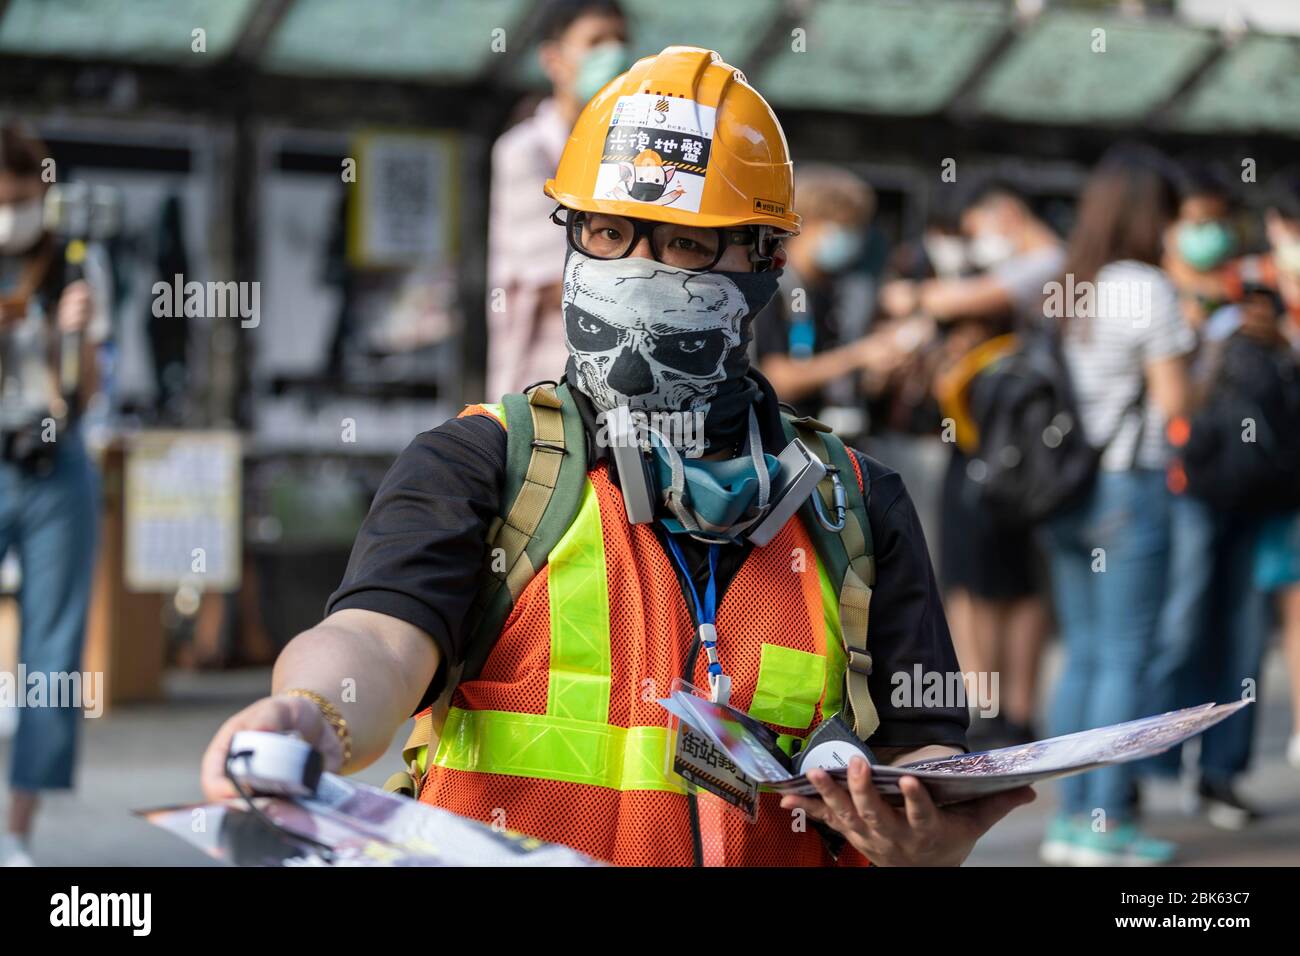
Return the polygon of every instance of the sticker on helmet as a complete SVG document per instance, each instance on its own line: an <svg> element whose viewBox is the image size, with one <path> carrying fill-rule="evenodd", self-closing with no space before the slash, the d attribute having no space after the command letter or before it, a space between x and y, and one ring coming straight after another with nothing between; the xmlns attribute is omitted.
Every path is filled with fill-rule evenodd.
<svg viewBox="0 0 1300 956"><path fill-rule="evenodd" d="M695 212L699 210L715 124L716 110L691 100L650 93L640 93L620 97L615 105L603 149L595 187L596 198L652 203Z"/></svg>

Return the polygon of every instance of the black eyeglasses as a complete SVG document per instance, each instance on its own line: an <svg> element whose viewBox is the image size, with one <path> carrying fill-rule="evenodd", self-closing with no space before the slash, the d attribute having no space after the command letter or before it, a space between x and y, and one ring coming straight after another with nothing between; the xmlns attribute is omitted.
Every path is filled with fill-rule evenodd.
<svg viewBox="0 0 1300 956"><path fill-rule="evenodd" d="M662 264L690 271L706 271L713 268L731 245L753 246L758 239L752 229L705 228L635 219L601 213L590 213L557 206L551 215L552 222L565 227L569 244L576 251L593 258L611 260L628 257L643 237L647 238L653 258Z"/></svg>

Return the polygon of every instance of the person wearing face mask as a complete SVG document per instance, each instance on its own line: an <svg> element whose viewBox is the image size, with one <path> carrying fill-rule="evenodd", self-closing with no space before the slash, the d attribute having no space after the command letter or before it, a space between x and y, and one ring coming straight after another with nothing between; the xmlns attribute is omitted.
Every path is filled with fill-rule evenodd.
<svg viewBox="0 0 1300 956"><path fill-rule="evenodd" d="M1147 147L1122 143L1109 150L1091 174L1081 194L1063 275L1096 293L1055 316L1065 368L1084 436L1100 452L1098 475L1082 500L1050 517L1043 529L1065 659L1052 701L1053 733L1068 733L1161 711L1146 682L1160 642L1161 617L1171 570L1171 497L1165 481L1169 452L1165 437L1166 423L1190 412L1192 395L1186 366L1196 340L1180 311L1176 291L1159 266L1169 225L1176 215L1177 197L1165 157ZM1044 862L1074 865L1152 866L1170 862L1177 847L1147 834L1144 825L1133 763L1062 781L1060 810L1050 824L1040 852ZM1105 828L1095 825L1104 813Z"/></svg>
<svg viewBox="0 0 1300 956"><path fill-rule="evenodd" d="M881 294L881 308L888 316L901 317L921 313L941 322L1000 319L1010 313L1018 322L1035 323L1040 322L1043 285L1058 274L1064 260L1064 245L1052 227L1038 216L1015 187L995 179L983 179L967 192L962 201L961 230L967 241L967 260L977 271L969 276L941 277L920 281L901 279L885 284Z"/></svg>
<svg viewBox="0 0 1300 956"><path fill-rule="evenodd" d="M1190 367L1194 412L1168 430L1177 455L1170 465L1171 512L1169 580L1158 640L1147 666L1148 697L1164 703L1236 694L1243 681L1258 683L1271 631L1265 591L1278 589L1289 561L1254 554L1287 545L1286 517L1266 513L1281 506L1252 466L1273 434L1290 434L1286 383L1294 376L1294 363L1286 360L1284 275L1273 252L1230 259L1237 246L1231 223L1234 210L1226 186L1199 166L1181 171L1178 219L1165 237L1165 266L1178 288L1184 316L1196 332L1199 346ZM1178 747L1143 764L1147 775L1175 779L1188 772L1189 805L1216 827L1236 831L1257 821L1261 812L1240 794L1240 784L1252 760L1255 720L1249 716L1237 726L1207 734L1186 768ZM1268 236L1285 248L1285 219L1274 206L1265 213ZM1264 445L1237 441L1245 416L1259 421ZM1270 189L1285 208L1287 190ZM1256 562L1266 569L1255 575Z"/></svg>
<svg viewBox="0 0 1300 956"><path fill-rule="evenodd" d="M546 219L550 209L540 187L556 166L572 126L583 106L602 86L629 66L626 20L617 0L551 0L541 11L539 57L553 93L538 104L532 114L507 130L493 147L488 242L488 394L502 394L560 374L567 356L560 312L561 269L563 241Z"/></svg>
<svg viewBox="0 0 1300 956"><path fill-rule="evenodd" d="M1185 318L1197 330L1218 307L1237 298L1241 287L1234 261L1238 248L1237 233L1232 221L1234 210L1233 199L1227 186L1210 168L1191 163L1179 169L1178 180L1179 201L1178 216L1165 239L1162 266L1178 290Z"/></svg>
<svg viewBox="0 0 1300 956"><path fill-rule="evenodd" d="M1259 686L1272 631L1266 592L1277 584L1277 571L1290 565L1290 557L1262 561L1273 570L1257 571L1256 551L1266 547L1265 528L1276 513L1300 505L1300 452L1288 438L1300 428L1300 366L1281 332L1282 302L1274 288L1248 283L1237 302L1220 308L1206 322L1190 380L1198 399L1191 413L1168 428L1172 454L1166 484L1174 494L1171 502L1169 578L1159 638L1146 667L1147 695L1162 710L1181 701L1234 698L1244 686ZM1252 761L1255 715L1248 715L1238 726L1206 734L1190 760L1176 747L1147 762L1143 769L1151 775L1175 779L1186 772L1191 808L1219 828L1236 831L1254 822L1261 813L1240 795L1240 785ZM1243 421L1251 419L1258 434L1243 442Z"/></svg>
<svg viewBox="0 0 1300 956"><path fill-rule="evenodd" d="M1259 534L1253 570L1255 587L1271 599L1282 636L1283 651L1289 673L1293 718L1287 756L1290 765L1300 771L1300 511L1268 515ZM1247 281L1257 282L1276 290L1282 304L1282 320L1275 328L1277 349L1289 349L1291 356L1300 356L1300 165L1283 170L1270 179L1269 187L1270 200L1264 216L1268 252L1242 260L1242 272ZM1236 752L1249 754L1248 742Z"/></svg>
<svg viewBox="0 0 1300 956"><path fill-rule="evenodd" d="M1032 526L1010 523L973 504L970 456L954 441L942 487L940 572L952 616L954 639L965 671L1001 673L1003 702L999 713L972 723L970 737L980 747L995 747L1027 742L1039 736L1034 725L1041 654L1049 626L1041 593L1041 566ZM1042 304L1046 284L1062 272L1065 247L1055 232L1011 185L996 179L984 179L956 192L954 200L972 274L890 282L882 289L881 308L896 319L918 312L937 321L942 337L941 365L934 381L942 387L946 369L956 367L985 342L1004 333L1036 329L1043 323ZM949 403L941 399L942 415L951 416Z"/></svg>
<svg viewBox="0 0 1300 956"><path fill-rule="evenodd" d="M94 348L85 332L95 311L90 289L84 280L67 282L64 251L46 231L44 216L43 147L15 125L0 126L0 556L13 548L22 566L20 660L30 673L65 674L79 670L91 587L98 502L95 473L76 426L77 415L93 385ZM41 792L71 788L81 714L74 707L24 707L20 712L13 748L9 811L0 844L0 866L31 866L30 840ZM59 359L80 342L80 377L70 382Z"/></svg>
<svg viewBox="0 0 1300 956"><path fill-rule="evenodd" d="M801 167L797 183L802 232L788 244L788 259L777 296L755 319L755 352L760 368L780 397L802 413L838 419L840 429L850 435L862 432L866 422L852 422L853 413L860 418L863 401L857 372L885 372L899 360L898 350L892 339L866 336L874 282L865 267L873 251L871 224L877 200L869 185L847 170L826 166Z"/></svg>
<svg viewBox="0 0 1300 956"><path fill-rule="evenodd" d="M813 769L818 799L759 793L753 823L710 792L689 792L668 765L667 713L658 703L679 677L777 731L786 753L829 718L888 762L963 751L966 709L892 694L891 676L901 672L952 673L956 664L916 513L898 475L808 422L783 416L771 386L748 362L753 317L775 294L787 258L781 242L799 231L786 140L773 112L740 72L709 50L673 46L639 61L585 106L545 192L566 243L562 299L569 356L563 380L479 406L417 438L395 463L372 505L326 619L288 644L275 667L274 693L226 721L203 757L202 783L211 799L233 794L223 770L232 733L244 728L296 731L322 751L326 770L356 770L379 757L404 719L419 713L404 781L419 800L624 865L957 864L993 822L1033 796L1028 789L938 809L915 778L903 778L904 811L883 803L864 760L853 761L847 790ZM659 152L663 177L683 190L672 203L636 200L621 189L633 159L646 147ZM836 468L782 509L791 490L775 458L795 437ZM635 413L653 422L639 437L617 426ZM791 827L806 813L817 825ZM342 700L344 678L357 686Z"/></svg>

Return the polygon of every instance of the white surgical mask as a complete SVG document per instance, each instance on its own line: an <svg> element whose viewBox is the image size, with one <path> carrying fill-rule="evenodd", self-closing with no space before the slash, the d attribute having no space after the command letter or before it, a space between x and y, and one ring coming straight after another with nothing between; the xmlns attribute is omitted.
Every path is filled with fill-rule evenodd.
<svg viewBox="0 0 1300 956"><path fill-rule="evenodd" d="M26 253L39 241L43 233L43 207L41 199L35 198L15 203L0 204L0 254L15 255Z"/></svg>
<svg viewBox="0 0 1300 956"><path fill-rule="evenodd" d="M985 232L973 237L969 247L969 256L971 261L977 268L986 270L994 267L1006 261L1015 255L1015 247L1012 241L1000 233Z"/></svg>
<svg viewBox="0 0 1300 956"><path fill-rule="evenodd" d="M1300 239L1294 239L1275 247L1274 257L1279 269L1293 276L1300 276Z"/></svg>
<svg viewBox="0 0 1300 956"><path fill-rule="evenodd" d="M959 276L966 268L968 258L967 245L961 238L939 234L926 235L923 241L924 248L937 277L944 278Z"/></svg>

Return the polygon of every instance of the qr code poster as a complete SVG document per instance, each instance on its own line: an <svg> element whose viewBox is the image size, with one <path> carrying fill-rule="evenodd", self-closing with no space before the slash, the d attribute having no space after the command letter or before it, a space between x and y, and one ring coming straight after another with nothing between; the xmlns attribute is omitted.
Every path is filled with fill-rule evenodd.
<svg viewBox="0 0 1300 956"><path fill-rule="evenodd" d="M455 223L456 163L455 139L451 135L398 132L367 132L357 136L352 149L356 164L355 192L350 207L348 260L357 267L416 267L437 262L447 255Z"/></svg>
<svg viewBox="0 0 1300 956"><path fill-rule="evenodd" d="M618 98L605 141L595 187L596 198L641 202L699 212L714 132L716 110L685 98L639 93Z"/></svg>

